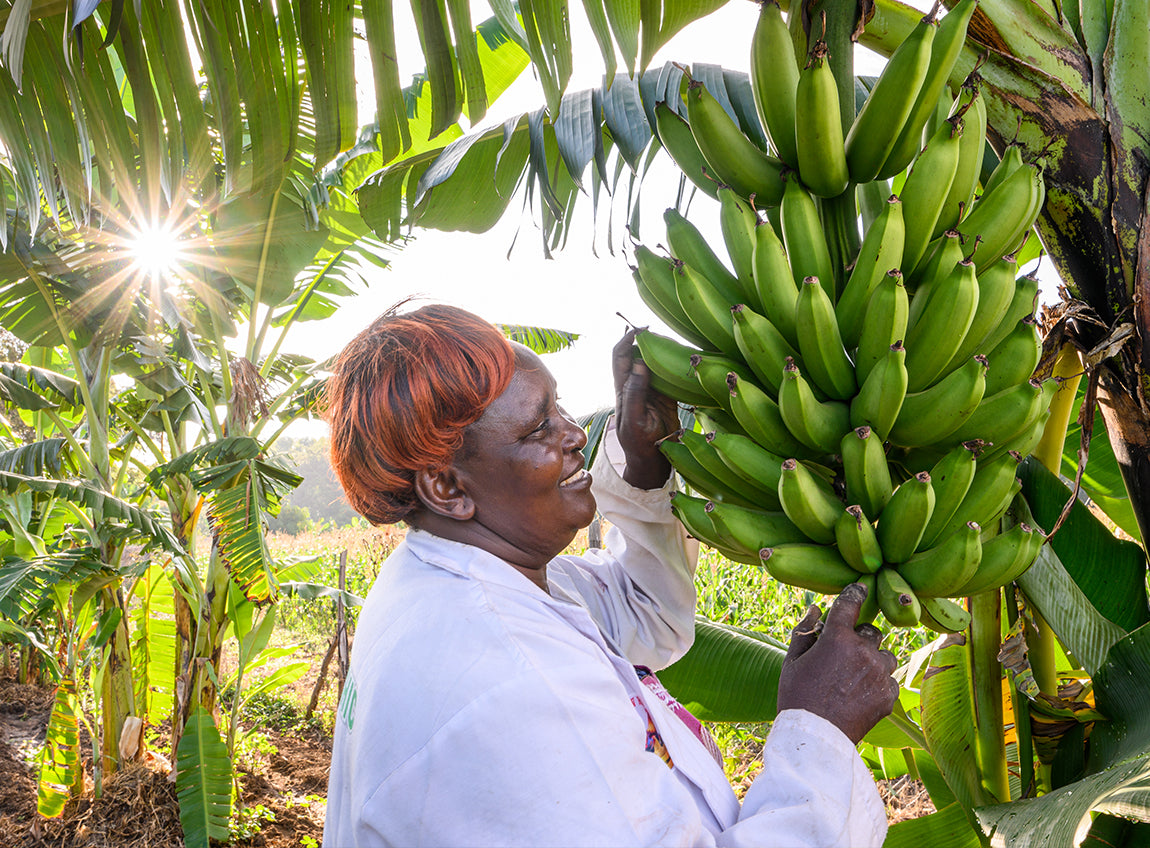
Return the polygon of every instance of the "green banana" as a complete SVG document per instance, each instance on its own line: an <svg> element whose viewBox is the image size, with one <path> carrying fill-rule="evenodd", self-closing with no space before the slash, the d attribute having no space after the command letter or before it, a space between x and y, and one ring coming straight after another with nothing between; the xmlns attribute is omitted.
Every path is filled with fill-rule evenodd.
<svg viewBox="0 0 1150 848"><path fill-rule="evenodd" d="M910 307L908 295L901 272L896 268L884 275L872 293L867 304L855 354L855 369L857 382L864 383L876 364L888 355L891 345L906 338Z"/></svg>
<svg viewBox="0 0 1150 848"><path fill-rule="evenodd" d="M755 286L764 316L769 319L792 347L797 347L798 334L795 327L794 306L798 291L785 249L774 227L769 221L763 220L756 226L753 259L753 270Z"/></svg>
<svg viewBox="0 0 1150 848"><path fill-rule="evenodd" d="M911 558L899 565L897 570L919 597L942 597L954 595L977 571L981 560L982 550L980 539L981 527L974 522L968 522L955 532L944 538L939 544L914 554Z"/></svg>
<svg viewBox="0 0 1150 848"><path fill-rule="evenodd" d="M724 483L701 465L685 444L680 441L681 434L674 434L659 442L659 449L683 480L692 489L714 501L721 501L746 506L754 506L752 499L739 496L736 492L729 490Z"/></svg>
<svg viewBox="0 0 1150 848"><path fill-rule="evenodd" d="M688 122L661 100L654 108L657 135L661 144L676 164L691 182L710 197L717 198L718 183L707 175L706 161L695 140Z"/></svg>
<svg viewBox="0 0 1150 848"><path fill-rule="evenodd" d="M719 354L698 353L691 356L690 360L691 368L699 384L712 399L712 404L716 403L727 412L729 410L730 394L727 384L727 374L734 372L742 379L751 379L751 371L741 362Z"/></svg>
<svg viewBox="0 0 1150 848"><path fill-rule="evenodd" d="M918 264L934 232L942 207L955 177L963 132L963 120L957 116L944 121L914 162L899 195L903 203L904 227L904 251L900 268L914 269Z"/></svg>
<svg viewBox="0 0 1150 848"><path fill-rule="evenodd" d="M837 85L827 59L827 44L819 39L812 47L806 65L800 72L795 98L795 124L798 171L803 182L812 193L820 197L834 197L845 191L850 178L846 159Z"/></svg>
<svg viewBox="0 0 1150 848"><path fill-rule="evenodd" d="M974 440L957 444L933 465L930 472L935 498L935 506L925 527L919 546L920 550L924 547L923 543L933 543L943 526L947 524L961 504L970 488L977 470L979 453L983 444Z"/></svg>
<svg viewBox="0 0 1150 848"><path fill-rule="evenodd" d="M940 597L936 598L920 598L921 608L920 624L940 634L962 633L970 624L972 614L962 605L949 598Z"/></svg>
<svg viewBox="0 0 1150 848"><path fill-rule="evenodd" d="M932 285L935 280L944 276L964 258L961 236L956 230L949 230L930 242L923 257L908 279L908 289L915 294L917 307L912 304L910 320L916 322Z"/></svg>
<svg viewBox="0 0 1150 848"><path fill-rule="evenodd" d="M720 230L742 294L742 300L761 310L762 306L754 283L753 270L753 253L755 245L755 232L758 216L750 205L744 201L730 187L722 186L718 192L720 203Z"/></svg>
<svg viewBox="0 0 1150 848"><path fill-rule="evenodd" d="M986 355L991 365L986 379L987 394L993 394L1030 379L1038 365L1042 350L1042 341L1034 317L1028 315L1018 322L1014 330Z"/></svg>
<svg viewBox="0 0 1150 848"><path fill-rule="evenodd" d="M733 561L751 564L759 564L758 556L730 546L720 540L720 532L716 530L705 510L707 500L691 496L674 490L671 494L671 508L673 513L687 531L689 535L714 548L727 558Z"/></svg>
<svg viewBox="0 0 1150 848"><path fill-rule="evenodd" d="M988 351L993 350L1015 327L1018 322L1028 315L1033 315L1036 309L1039 292L1039 284L1036 276L1028 274L1014 281L1012 298L998 325L987 334L980 344L981 350ZM991 274L998 263L990 267Z"/></svg>
<svg viewBox="0 0 1150 848"><path fill-rule="evenodd" d="M741 287L736 277L725 265L709 244L699 229L672 206L663 212L668 245L672 257L688 265L697 271L721 293L728 305L740 301Z"/></svg>
<svg viewBox="0 0 1150 848"><path fill-rule="evenodd" d="M943 203L933 233L935 237L956 226L964 214L970 209L978 183L984 152L987 120L986 105L978 90L978 77L965 82L951 114L962 114L964 125L954 180Z"/></svg>
<svg viewBox="0 0 1150 848"><path fill-rule="evenodd" d="M808 541L806 536L782 511L766 511L759 509L751 509L727 503L711 502L706 508L710 520L741 547L757 554L763 548L783 544L804 543Z"/></svg>
<svg viewBox="0 0 1150 848"><path fill-rule="evenodd" d="M668 337L657 334L649 330L642 330L636 334L636 343L641 358L649 369L651 387L665 395L686 404L710 406L715 402L700 386L692 371L691 356L702 352Z"/></svg>
<svg viewBox="0 0 1150 848"><path fill-rule="evenodd" d="M819 544L829 544L835 541L834 527L843 506L830 485L819 477L804 464L792 457L782 462L778 488L779 499L784 513L811 540Z"/></svg>
<svg viewBox="0 0 1150 848"><path fill-rule="evenodd" d="M836 594L859 577L858 573L849 566L834 547L800 543L779 545L762 549L759 554L762 565L771 576L783 583L823 594Z"/></svg>
<svg viewBox="0 0 1150 848"><path fill-rule="evenodd" d="M983 187L983 195L988 194L1000 185L1005 179L1025 165L1022 150L1022 145L1015 140L1007 144L997 164Z"/></svg>
<svg viewBox="0 0 1150 848"><path fill-rule="evenodd" d="M924 391L909 393L905 396L899 415L888 436L892 444L904 447L920 447L939 443L955 430L974 413L986 392L987 358L978 354Z"/></svg>
<svg viewBox="0 0 1150 848"><path fill-rule="evenodd" d="M833 400L819 401L792 359L788 357L783 373L783 381L778 394L778 407L782 420L791 434L806 447L820 454L834 453L838 448L843 435L849 428L849 407L845 402Z"/></svg>
<svg viewBox="0 0 1150 848"><path fill-rule="evenodd" d="M1043 534L1026 523L1022 522L984 542L982 561L979 568L966 583L959 588L958 593L967 596L1008 584L1018 578L1034 561L1044 540Z"/></svg>
<svg viewBox="0 0 1150 848"><path fill-rule="evenodd" d="M917 625L921 616L921 604L913 590L895 569L887 567L878 572L876 578L877 599L881 612L891 624L896 626L911 627Z"/></svg>
<svg viewBox="0 0 1150 848"><path fill-rule="evenodd" d="M897 486L878 520L877 529L878 538L886 563L903 563L912 556L919 544L925 527L933 511L935 498L929 472L920 472Z"/></svg>
<svg viewBox="0 0 1150 848"><path fill-rule="evenodd" d="M875 574L861 574L854 581L864 586L867 591L866 596L860 608L855 626L872 623L880 611L877 598L877 578Z"/></svg>
<svg viewBox="0 0 1150 848"><path fill-rule="evenodd" d="M1050 400L1057 387L1057 379L1041 381L1033 380L1017 384L985 397L971 417L950 435L953 441L964 441L971 438L981 438L993 445L1003 444L1021 432L1049 407Z"/></svg>
<svg viewBox="0 0 1150 848"><path fill-rule="evenodd" d="M950 370L976 353L988 353L991 349L983 345L984 338L999 324L1011 301L1015 290L1014 277L1016 262L1014 256L1007 256L976 273L979 292L978 301L972 322L962 343L945 370Z"/></svg>
<svg viewBox="0 0 1150 848"><path fill-rule="evenodd" d="M1044 195L1044 182L1041 169L1037 164L1025 164L1005 178L992 192L985 192L970 212L955 228L973 245L976 236L980 238L972 254L972 261L979 267L997 260L1003 255L1015 251L1022 238L1034 223L1041 208L1041 199Z"/></svg>
<svg viewBox="0 0 1150 848"><path fill-rule="evenodd" d="M968 491L961 504L951 517L938 531L934 539L921 541L923 548L929 548L954 532L969 521L989 530L993 529L996 522L1009 505L1020 484L1017 479L1018 462L1012 455L1005 455L988 462L980 462Z"/></svg>
<svg viewBox="0 0 1150 848"><path fill-rule="evenodd" d="M850 431L841 438L840 449L847 502L859 505L869 519L879 518L893 492L894 487L882 440L869 426L860 426Z"/></svg>
<svg viewBox="0 0 1150 848"><path fill-rule="evenodd" d="M876 178L897 142L902 128L916 105L918 92L927 76L931 61L932 45L937 27L933 10L924 16L893 52L855 119L845 139L845 153L851 181L858 183L870 182Z"/></svg>
<svg viewBox="0 0 1150 848"><path fill-rule="evenodd" d="M680 263L675 267L674 284L679 301L684 311L703 336L710 340L712 347L732 357L739 357L739 351L734 338L730 312L731 302L696 269L685 263Z"/></svg>
<svg viewBox="0 0 1150 848"><path fill-rule="evenodd" d="M731 308L735 340L744 360L764 387L777 396L782 381L784 364L788 357L797 358L798 354L768 319L742 304L737 304Z"/></svg>
<svg viewBox="0 0 1150 848"><path fill-rule="evenodd" d="M719 457L731 470L771 492L771 497L763 500L762 507L770 510L781 509L777 494L783 458L761 446L748 436L730 432L714 432L711 442Z"/></svg>
<svg viewBox="0 0 1150 848"><path fill-rule="evenodd" d="M887 354L875 364L861 385L859 392L850 403L850 423L852 427L869 426L885 441L900 412L906 394L907 376L905 365L905 350L900 342L896 342L888 350Z"/></svg>
<svg viewBox="0 0 1150 848"><path fill-rule="evenodd" d="M810 276L817 277L833 302L837 291L834 270L823 228L814 199L793 174L787 176L785 189L780 206L782 237L796 287L801 287L802 281Z"/></svg>
<svg viewBox="0 0 1150 848"><path fill-rule="evenodd" d="M988 450L986 454L986 460L996 458L1004 453L1013 453L1018 461L1022 461L1036 450L1044 435L1046 426L1051 415L1051 410L1048 406L1033 422L1007 441L999 444Z"/></svg>
<svg viewBox="0 0 1150 848"><path fill-rule="evenodd" d="M680 336L693 344L705 349L712 347L709 342L697 329L684 312L675 291L673 263L661 257L641 244L635 248L636 267L634 274L637 289L641 298L662 321Z"/></svg>
<svg viewBox="0 0 1150 848"><path fill-rule="evenodd" d="M764 448L778 454L792 456L810 456L813 452L794 437L783 421L777 403L750 380L740 380L733 372L727 378L730 395L730 411L743 431Z"/></svg>
<svg viewBox="0 0 1150 848"><path fill-rule="evenodd" d="M941 377L961 344L972 322L977 306L979 293L974 263L964 260L948 275L931 286L928 302L917 322L909 326L905 344L907 351L908 392L918 392L928 387Z"/></svg>
<svg viewBox="0 0 1150 848"><path fill-rule="evenodd" d="M743 132L735 121L700 81L694 80L688 84L686 99L688 122L696 142L709 166L709 170L720 183L730 186L742 197L748 198L754 195L761 206L778 205L782 194L781 173L784 166L781 161L759 149Z"/></svg>
<svg viewBox="0 0 1150 848"><path fill-rule="evenodd" d="M694 410L696 419L704 431L735 435L745 438L749 438L728 409L720 407L711 407L695 406Z"/></svg>
<svg viewBox="0 0 1150 848"><path fill-rule="evenodd" d="M759 503L761 499L775 496L777 492L771 492L762 484L745 480L731 469L719 457L708 436L692 430L685 429L680 432L679 441L685 445L698 464L704 468L708 475L720 484L723 491L751 504Z"/></svg>
<svg viewBox="0 0 1150 848"><path fill-rule="evenodd" d="M844 347L835 313L835 307L818 278L806 277L801 285L795 307L796 325L804 329L799 338L799 349L805 368L811 379L828 397L846 401L857 393L855 368Z"/></svg>
<svg viewBox="0 0 1150 848"><path fill-rule="evenodd" d="M834 306L844 345L849 349L857 347L867 305L873 291L890 270L898 267L902 260L904 227L902 216L902 205L897 196L891 195L864 236L857 256L841 295Z"/></svg>
<svg viewBox="0 0 1150 848"><path fill-rule="evenodd" d="M855 570L864 574L874 573L882 567L883 557L874 529L860 505L855 504L847 507L840 515L835 526L835 536L840 555Z"/></svg>
<svg viewBox="0 0 1150 848"><path fill-rule="evenodd" d="M968 24L979 0L960 0L942 19L935 33L931 49L930 63L926 75L917 93L915 104L901 128L897 139L879 172L879 177L888 178L905 170L918 153L922 142L923 128L945 90L950 75L965 42Z"/></svg>
<svg viewBox="0 0 1150 848"><path fill-rule="evenodd" d="M799 69L788 27L777 2L767 0L760 5L758 21L752 37L750 61L750 83L759 119L778 158L792 168L798 168L795 127L795 106Z"/></svg>

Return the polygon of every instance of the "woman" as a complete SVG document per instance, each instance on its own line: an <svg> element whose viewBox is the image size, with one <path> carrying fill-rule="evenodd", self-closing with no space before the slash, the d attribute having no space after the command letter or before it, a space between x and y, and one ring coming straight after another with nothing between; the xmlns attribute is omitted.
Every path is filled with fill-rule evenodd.
<svg viewBox="0 0 1150 848"><path fill-rule="evenodd" d="M823 624L813 606L795 632L781 675L778 718L764 750L764 770L740 807L703 730L649 674L679 658L692 642L695 599L692 578L696 549L670 513L671 470L656 443L678 425L673 402L648 390L647 370L632 355L633 331L615 348L616 421L590 475L583 471L586 435L559 407L554 380L537 355L504 339L494 327L466 311L434 304L404 315L391 310L353 341L338 360L328 395L333 464L354 507L374 523L407 522L409 532L384 565L361 611L349 674L337 716L324 843L329 848L375 845L880 845L886 829L883 805L854 745L892 706L898 687L890 677L896 663L872 626L853 627L865 590L859 585L842 592ZM595 515L596 504L611 525L606 548L577 557L559 555Z"/></svg>

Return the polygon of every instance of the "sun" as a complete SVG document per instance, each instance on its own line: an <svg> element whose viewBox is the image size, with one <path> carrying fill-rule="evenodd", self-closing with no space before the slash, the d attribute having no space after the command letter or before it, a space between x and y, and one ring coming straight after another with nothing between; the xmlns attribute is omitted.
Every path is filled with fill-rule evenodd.
<svg viewBox="0 0 1150 848"><path fill-rule="evenodd" d="M128 249L133 261L132 268L158 281L179 272L183 253L179 235L168 223L143 225L128 244Z"/></svg>

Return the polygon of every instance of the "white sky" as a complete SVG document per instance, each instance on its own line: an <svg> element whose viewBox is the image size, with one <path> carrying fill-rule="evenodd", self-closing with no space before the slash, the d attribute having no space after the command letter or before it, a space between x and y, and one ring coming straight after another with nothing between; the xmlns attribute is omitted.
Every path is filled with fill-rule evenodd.
<svg viewBox="0 0 1150 848"><path fill-rule="evenodd" d="M562 402L572 414L583 415L614 403L608 355L627 327L616 311L638 325L666 331L638 297L617 235L614 257L607 251L603 212L596 244L598 259L592 253L590 196L577 204L573 229L565 249L547 261L543 256L539 232L530 220L519 221L520 198L512 201L508 215L490 231L480 235L417 230L412 241L395 255L391 264L368 289L329 320L293 327L289 348L319 359L333 354L391 304L413 293L467 308L494 322L550 327L580 334L573 348L545 358L557 379ZM685 28L651 63L656 69L666 61L715 63L729 69L747 70L751 37L758 13L758 3L733 0L719 11ZM641 237L647 245L663 241L662 211L674 203L678 171L664 154L659 155L659 168L643 183ZM599 86L603 70L601 56L580 11L573 15L573 37L576 66L569 90ZM487 125L539 107L545 100L530 68L490 109ZM697 192L688 216L720 246L716 202ZM406 56L400 51L401 78L406 79L423 65L413 30L407 40L400 32L399 42L411 46ZM856 51L856 74L876 74L883 60L861 46ZM320 435L325 425L313 423L292 432L297 435ZM406 10L408 4L396 4L395 11Z"/></svg>

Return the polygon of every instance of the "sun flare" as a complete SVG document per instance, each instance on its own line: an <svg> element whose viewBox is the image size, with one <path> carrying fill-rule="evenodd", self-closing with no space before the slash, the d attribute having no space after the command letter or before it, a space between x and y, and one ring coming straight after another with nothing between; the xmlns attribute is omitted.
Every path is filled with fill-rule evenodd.
<svg viewBox="0 0 1150 848"><path fill-rule="evenodd" d="M181 264L182 250L178 233L166 223L157 225L146 225L139 230L128 248L133 260L133 269L155 279L160 279L178 272Z"/></svg>

